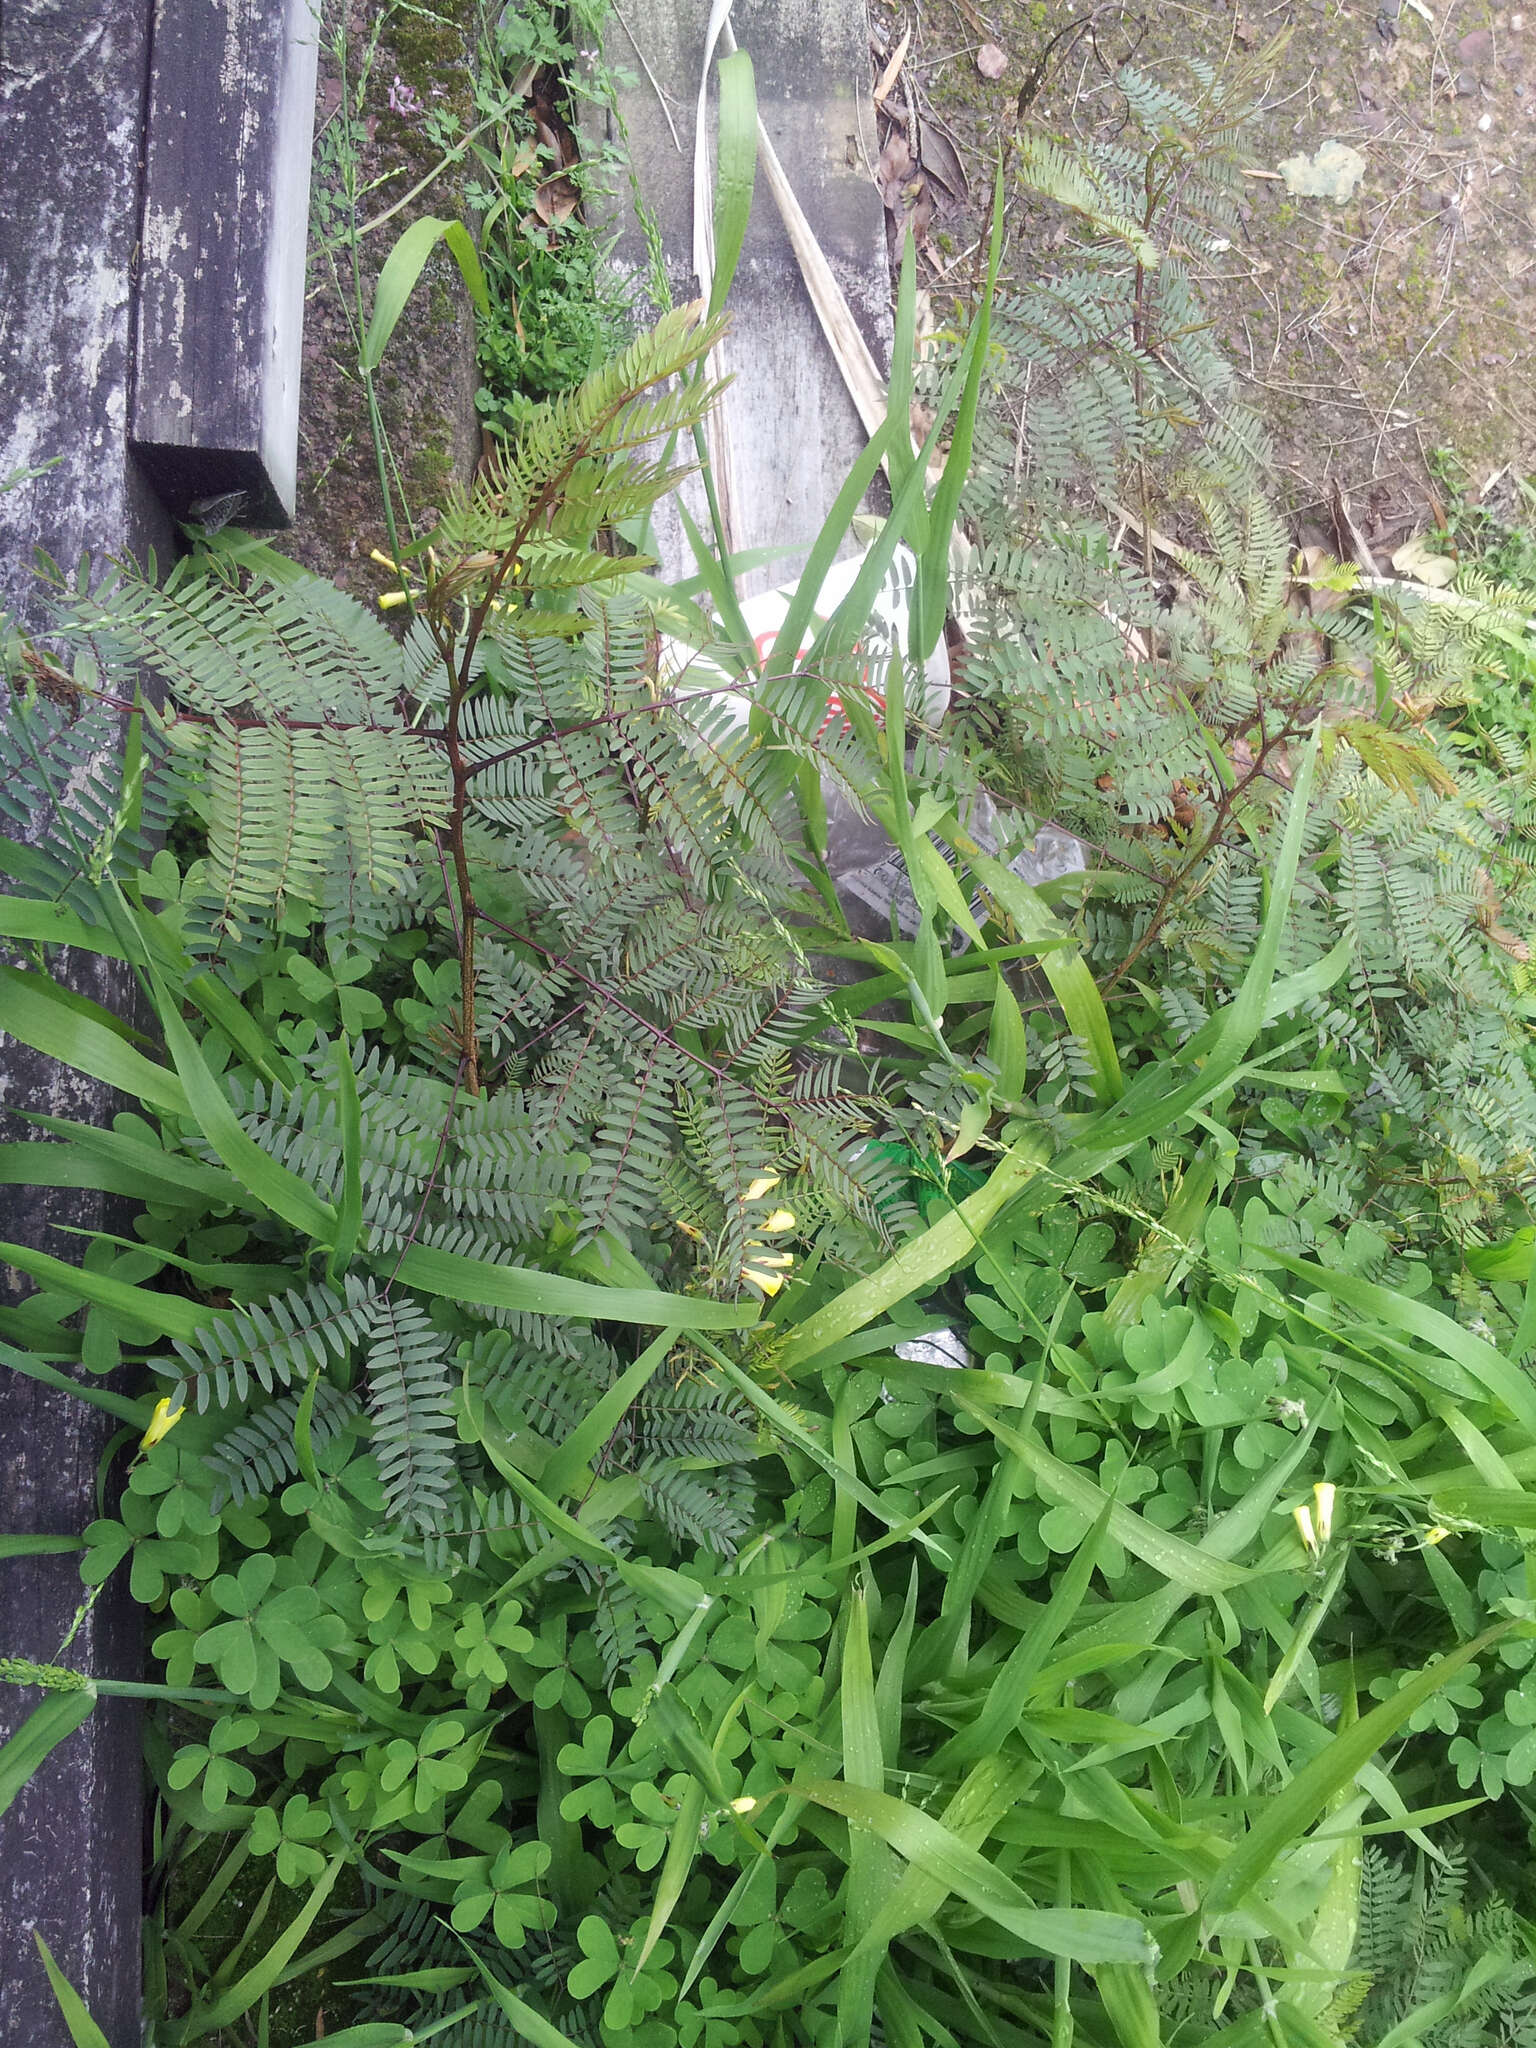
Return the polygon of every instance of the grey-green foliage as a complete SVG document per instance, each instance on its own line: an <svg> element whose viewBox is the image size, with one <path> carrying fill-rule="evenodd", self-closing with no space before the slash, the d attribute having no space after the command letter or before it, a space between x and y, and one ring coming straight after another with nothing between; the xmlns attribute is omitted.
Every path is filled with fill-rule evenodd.
<svg viewBox="0 0 1536 2048"><path fill-rule="evenodd" d="M398 565L413 615L399 638L357 600L244 542L179 568L163 589L123 571L57 594L57 629L77 676L22 648L0 800L37 843L23 877L36 894L77 901L87 924L152 906L169 977L254 1006L266 1020L209 1039L220 1090L263 1155L337 1214L355 1205L345 1251L322 1276L303 1237L269 1225L265 1268L236 1269L234 1295L170 1366L193 1410L230 1416L209 1454L220 1498L239 1508L365 1454L369 1516L419 1551L480 1542L499 1481L461 1440L455 1402L477 1395L478 1335L499 1330L571 1391L557 1442L621 1369L606 1348L543 1334L510 1310L448 1307L395 1279L412 1248L516 1269L586 1254L631 1274L741 1293L774 1255L758 1232L800 1189L885 1236L903 1213L891 1163L865 1146L877 1105L864 1070L846 1083L791 923L806 897L792 767L820 760L825 687L791 676L763 696L771 743L725 702L665 682L649 617L620 586L634 568L597 545L604 528L648 506L679 474L665 449L707 409L714 389L688 372L719 334L694 308L671 314L572 392L545 407L449 509L434 544ZM744 1520L736 1469L746 1448L727 1408L657 1384L615 1460L636 1511L683 1543L729 1549ZM343 951L375 974L345 1030L320 1011L297 1023L280 991L329 987ZM110 763L111 722L145 677L154 693L124 770ZM614 1579L604 1654L623 1662L639 1635ZM160 825L180 798L194 818L151 864L145 822ZM493 1424L518 1387L503 1357L484 1395ZM214 1167L228 1140L186 1124L179 1137Z"/></svg>
<svg viewBox="0 0 1536 2048"><path fill-rule="evenodd" d="M1341 1991L1326 2017L1348 2041L1370 2048L1391 2034L1434 2048L1522 2048L1536 2041L1536 1964L1529 1933L1506 1900L1483 1889L1479 1903L1470 1903L1466 1850L1450 1843L1433 1866L1422 1857L1411 1871L1371 1844L1363 1850L1360 1927L1352 1965L1359 1975Z"/></svg>
<svg viewBox="0 0 1536 2048"><path fill-rule="evenodd" d="M1294 548L1267 474L1265 437L1217 343L1190 269L1232 220L1243 88L1195 65L1181 89L1126 68L1117 75L1114 133L1074 154L1027 134L1014 160L1025 186L1073 230L1023 287L1000 295L992 329L998 350L967 497L974 536L959 597L970 645L960 709L964 745L979 773L1032 824L1051 817L1084 838L1094 876L1080 924L1099 977L1150 989L1171 1039L1183 1040L1239 980L1253 946L1297 748L1320 727L1325 747L1284 964L1296 970L1346 944L1348 971L1305 1017L1357 1107L1320 1142L1332 1170L1393 1189L1404 1227L1444 1202L1459 1235L1473 1237L1535 1166L1536 1099L1525 1010L1532 986L1525 935L1536 913L1535 761L1529 731L1485 727L1476 705L1495 666L1490 630L1524 630L1509 593L1482 586L1444 595L1376 584Z"/></svg>
<svg viewBox="0 0 1536 2048"><path fill-rule="evenodd" d="M129 866L146 859L187 786L171 761L146 780L139 749L125 744L129 727L124 706L92 698L45 657L31 649L15 674L0 731L0 866L19 889L70 907L90 906L95 888L113 864Z"/></svg>
<svg viewBox="0 0 1536 2048"><path fill-rule="evenodd" d="M639 1244L670 1213L693 1239L715 1281L739 1276L754 1217L743 1192L759 1178L803 1174L878 1230L887 1227L889 1173L862 1149L873 1106L810 1041L821 1031L816 985L789 927L805 893L786 763L851 743L819 741L825 701L805 678L775 686L771 746L725 700L664 686L648 617L615 588L634 566L593 545L600 529L647 506L678 474L657 447L701 414L713 388L677 379L716 331L685 308L528 422L526 430L449 509L432 551L402 565L416 616L402 640L348 595L265 554L175 576L163 591L125 574L60 599L60 628L110 683L147 670L165 700L144 725L146 787L191 789L207 849L181 886L182 939L214 964L251 962L275 933L359 941L415 933L414 988L394 1008L411 1072L374 1060L361 1074L368 1240L505 1254L569 1214L586 1242L607 1234ZM302 1078L255 1090L241 1105L259 1141L334 1200L340 1168L339 1097L318 1053Z"/></svg>

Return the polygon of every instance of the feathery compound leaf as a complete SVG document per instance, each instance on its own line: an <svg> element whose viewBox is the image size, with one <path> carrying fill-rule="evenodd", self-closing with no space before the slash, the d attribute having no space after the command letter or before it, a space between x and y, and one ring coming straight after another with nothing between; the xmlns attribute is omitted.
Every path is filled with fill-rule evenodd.
<svg viewBox="0 0 1536 2048"><path fill-rule="evenodd" d="M452 1340L436 1329L421 1306L407 1296L376 1296L368 1310L367 1370L373 1447L389 1511L394 1520L424 1532L440 1525L457 1481L455 1454L457 1435L452 1402Z"/></svg>

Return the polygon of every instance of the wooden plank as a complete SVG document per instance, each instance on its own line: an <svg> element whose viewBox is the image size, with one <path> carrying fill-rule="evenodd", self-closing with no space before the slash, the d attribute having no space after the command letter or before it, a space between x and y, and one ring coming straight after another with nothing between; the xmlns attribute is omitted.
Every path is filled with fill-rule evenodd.
<svg viewBox="0 0 1536 2048"><path fill-rule="evenodd" d="M31 471L25 482L0 493L0 603L32 632L46 629L46 596L32 569L35 548L73 569L83 555L172 553L170 521L130 460L126 445L131 344L131 261L139 230L141 126L149 63L150 0L0 0L0 410L0 479ZM71 2048L71 2035L50 1991L32 1935L38 1928L115 2048L139 2044L143 1777L136 1710L117 1701L99 1711L54 1754L0 1820L0 2041L36 2048ZM0 1527L13 1532L76 1534L96 1517L96 1468L114 1425L98 1411L8 1372L0 1380ZM0 1563L0 1648L46 1661L59 1649L81 1597L77 1558L66 1555ZM115 1106L106 1091L30 1049L0 1041L0 1137L35 1134L4 1117L11 1104L104 1122ZM73 1258L80 1244L58 1227L101 1224L104 1205L87 1194L19 1190L0 1201L0 1235ZM140 1618L124 1587L108 1586L65 1654L72 1664L102 1676L140 1675ZM129 978L110 963L75 961L71 981L86 994L120 1011L128 999ZM36 1697L0 1686L0 1741L26 1716Z"/></svg>
<svg viewBox="0 0 1536 2048"><path fill-rule="evenodd" d="M294 516L305 256L318 29L311 0L156 0L146 151L135 392L131 434L133 450L170 511L183 518L204 500L243 492L238 515L249 526L287 526Z"/></svg>
<svg viewBox="0 0 1536 2048"><path fill-rule="evenodd" d="M761 171L732 301L733 326L724 355L734 381L724 402L731 469L733 547L783 545L793 550L781 564L743 580L744 591L771 587L794 573L866 438L812 306L786 231ZM868 18L864 0L736 0L730 19L737 43L752 56L760 114L814 232L880 365L889 355L889 287L883 206L870 174L877 151L869 81ZM637 184L655 221L674 298L693 297L692 226L695 111L710 0L636 0L609 29L604 57L613 69L637 72L637 51L667 98L643 75L620 95L611 140L626 130ZM616 202L616 260L642 281L651 263L646 234L627 193ZM658 520L657 548L669 573L689 573L693 562L677 525Z"/></svg>

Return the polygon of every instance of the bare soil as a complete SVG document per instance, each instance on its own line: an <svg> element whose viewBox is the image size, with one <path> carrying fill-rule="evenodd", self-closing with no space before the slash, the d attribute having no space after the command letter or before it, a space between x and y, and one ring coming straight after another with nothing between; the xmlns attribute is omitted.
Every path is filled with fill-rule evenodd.
<svg viewBox="0 0 1536 2048"><path fill-rule="evenodd" d="M1273 437L1280 484L1302 538L1337 545L1331 510L1335 484L1346 492L1371 548L1387 550L1434 518L1442 494L1431 480L1430 456L1445 449L1460 457L1473 496L1504 468L1517 475L1536 469L1536 10L1468 0L1242 0L1163 0L1140 11L1095 7L1093 32L1062 39L1026 116L1048 130L1081 136L1113 134L1124 113L1108 72L1127 55L1156 74L1200 59L1219 67L1249 64L1285 29L1290 40L1257 81L1258 104L1244 135L1245 196L1230 250L1205 260L1198 274L1227 350ZM922 0L916 9L875 0L876 76L909 22L913 32L899 87L937 136L921 148L932 207L925 264L934 286L963 263L990 187L990 167L1021 93L1051 39L1075 20L1070 0ZM1333 140L1364 154L1365 176L1349 200L1292 197L1275 166ZM959 193L944 130L969 174L970 196ZM1029 236L1015 242L1015 265L1030 261Z"/></svg>

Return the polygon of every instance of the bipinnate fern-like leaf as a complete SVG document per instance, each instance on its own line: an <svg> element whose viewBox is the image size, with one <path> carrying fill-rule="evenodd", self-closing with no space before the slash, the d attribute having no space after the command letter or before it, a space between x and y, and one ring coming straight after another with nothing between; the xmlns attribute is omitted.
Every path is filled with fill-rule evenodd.
<svg viewBox="0 0 1536 2048"><path fill-rule="evenodd" d="M698 304L674 309L575 389L531 413L515 444L502 444L483 466L472 490L451 492L438 543L450 567L436 588L443 603L459 602L489 565L481 557L499 557L538 527L539 539L587 541L591 534L650 505L686 472L666 459L665 442L702 421L721 386L686 379L655 391L708 354L723 332L722 320L706 321Z"/></svg>
<svg viewBox="0 0 1536 2048"><path fill-rule="evenodd" d="M228 1431L205 1455L205 1463L216 1473L217 1483L210 1505L216 1513L226 1499L236 1505L267 1496L299 1473L295 1435L297 1418L303 1395L293 1392L269 1401ZM358 1395L340 1390L324 1379L317 1382L310 1415L310 1444L317 1456L362 1413Z"/></svg>
<svg viewBox="0 0 1536 2048"><path fill-rule="evenodd" d="M436 1328L422 1305L409 1296L379 1292L370 1304L366 1362L373 1447L389 1513L396 1522L417 1531L430 1531L441 1524L457 1484L455 1457L457 1434L452 1405L451 1339Z"/></svg>
<svg viewBox="0 0 1536 2048"><path fill-rule="evenodd" d="M1096 232L1117 238L1148 268L1155 267L1160 257L1157 245L1133 216L1134 196L1126 187L1090 159L1069 152L1039 132L1026 132L1015 146L1015 162L1019 177L1037 194L1084 216Z"/></svg>
<svg viewBox="0 0 1536 2048"><path fill-rule="evenodd" d="M123 578L74 601L72 627L103 638L126 661L139 663L161 681L168 701L160 717L166 742L200 767L205 785L199 801L207 820L214 934L238 938L248 923L294 897L325 910L340 889L379 900L400 884L412 859L414 836L445 817L446 785L441 750L407 725L402 709L412 677L392 636L355 600L318 577L300 574L280 583L257 580L244 589L221 580L182 580L163 590Z"/></svg>
<svg viewBox="0 0 1536 2048"><path fill-rule="evenodd" d="M369 1281L349 1273L339 1289L319 1281L271 1297L265 1302L227 1310L213 1316L194 1342L175 1340L183 1375L172 1401L176 1407L191 1404L199 1412L248 1400L253 1384L268 1394L306 1381L313 1370L346 1360L369 1326L374 1291Z"/></svg>

